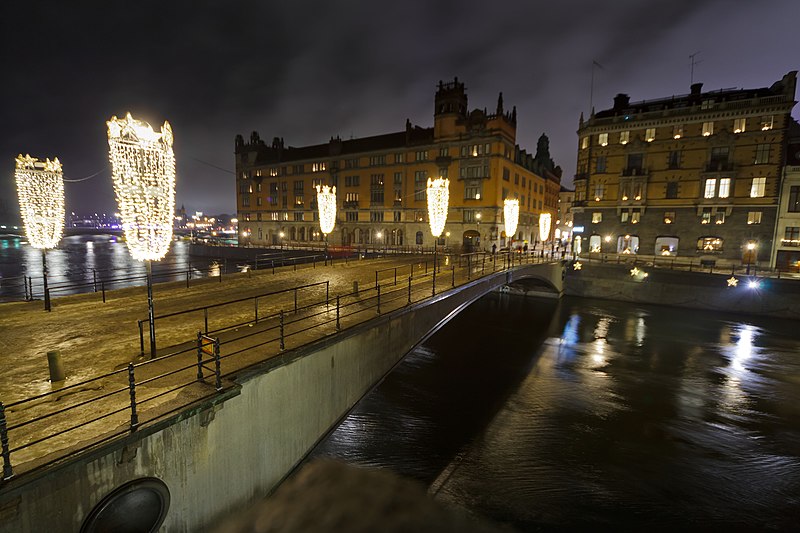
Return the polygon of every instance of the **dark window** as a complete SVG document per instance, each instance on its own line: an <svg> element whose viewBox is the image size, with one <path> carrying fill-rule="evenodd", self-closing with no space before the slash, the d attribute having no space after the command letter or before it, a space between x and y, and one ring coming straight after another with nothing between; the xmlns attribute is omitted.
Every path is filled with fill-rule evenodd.
<svg viewBox="0 0 800 533"><path fill-rule="evenodd" d="M675 151L669 152L668 165L669 169L676 169L680 168L680 151Z"/></svg>
<svg viewBox="0 0 800 533"><path fill-rule="evenodd" d="M503 168L503 180L508 181L510 180L510 170L507 168Z"/></svg>
<svg viewBox="0 0 800 533"><path fill-rule="evenodd" d="M606 156L598 156L596 160L596 172L601 173L607 172L606 171Z"/></svg>
<svg viewBox="0 0 800 533"><path fill-rule="evenodd" d="M789 195L788 204L788 212L800 212L800 186L791 186Z"/></svg>
<svg viewBox="0 0 800 533"><path fill-rule="evenodd" d="M709 165L709 170L714 171L727 170L729 158L729 147L712 147Z"/></svg>
<svg viewBox="0 0 800 533"><path fill-rule="evenodd" d="M627 157L627 165L626 170L628 171L628 175L641 175L642 171L643 161L643 154L639 153L637 154L629 154Z"/></svg>
<svg viewBox="0 0 800 533"><path fill-rule="evenodd" d="M666 189L666 195L665 195L667 199L674 199L678 198L678 181L667 182Z"/></svg>

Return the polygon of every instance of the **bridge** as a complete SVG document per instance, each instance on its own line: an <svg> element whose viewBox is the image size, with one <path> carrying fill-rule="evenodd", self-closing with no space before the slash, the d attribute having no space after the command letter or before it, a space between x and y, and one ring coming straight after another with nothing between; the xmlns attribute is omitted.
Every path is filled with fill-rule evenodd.
<svg viewBox="0 0 800 533"><path fill-rule="evenodd" d="M266 294L244 302L256 318L244 320L235 312L232 326L209 311L213 306L188 310L206 322L200 328L175 322L184 315L159 315L160 340L173 330L198 331L196 343L176 344L151 361L129 365L78 385L76 392L98 387L103 405L110 405L111 414L99 414L99 401L77 397L78 403L88 405L94 413L68 432L55 415L43 411L42 397L7 403L7 411L34 413L30 426L44 419L63 443L44 456L32 452L41 436L28 434L22 447L13 438L23 430L11 416L3 444L3 480L0 489L0 532L48 530L54 524L73 531L92 522L100 529L114 512L127 513L135 503L138 514L147 519L166 513L164 527L170 531L196 531L275 488L331 428L412 349L476 299L492 291L559 296L563 289L564 266L557 262L533 262L531 257L476 255L446 258L434 272L432 264L394 259L374 266L374 281L363 276L354 291L330 295L330 282L284 292L277 307L265 305ZM333 270L316 269L318 277L330 276ZM103 430L86 433L98 420ZM313 271L306 270L303 277L313 282ZM374 265L361 262L361 271Z"/></svg>

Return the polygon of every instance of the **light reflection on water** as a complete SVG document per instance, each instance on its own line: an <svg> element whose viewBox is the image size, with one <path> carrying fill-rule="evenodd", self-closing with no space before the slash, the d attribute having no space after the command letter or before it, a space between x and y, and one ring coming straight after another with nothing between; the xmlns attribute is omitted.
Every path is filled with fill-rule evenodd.
<svg viewBox="0 0 800 533"><path fill-rule="evenodd" d="M612 529L792 529L800 512L800 348L796 322L721 317L705 312L566 298L559 303L492 294L470 307L413 353L316 449L313 455L335 456L359 465L382 466L424 482L438 499L525 530Z"/></svg>

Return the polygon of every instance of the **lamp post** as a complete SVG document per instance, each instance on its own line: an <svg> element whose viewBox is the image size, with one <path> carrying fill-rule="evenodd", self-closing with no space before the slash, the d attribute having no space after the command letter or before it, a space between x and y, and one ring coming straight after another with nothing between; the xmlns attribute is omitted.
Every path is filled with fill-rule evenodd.
<svg viewBox="0 0 800 533"><path fill-rule="evenodd" d="M437 241L443 232L447 217L449 200L449 179L440 177L434 180L428 178L426 191L427 195L427 203L430 229L434 239L434 257L433 272L432 295L435 295L436 283L437 257Z"/></svg>
<svg viewBox="0 0 800 533"><path fill-rule="evenodd" d="M175 204L175 160L173 150L173 134L170 124L165 121L160 132L155 132L148 123L134 119L129 112L123 120L114 116L107 122L110 159L115 192L127 245L132 258L146 263L150 349L151 358L155 357L156 347L152 282L152 261L161 260L168 252L173 232L171 220Z"/></svg>
<svg viewBox="0 0 800 533"><path fill-rule="evenodd" d="M508 247L510 261L513 257L511 247L513 241L513 237L516 233L519 216L519 199L504 199L504 223L506 236L509 240Z"/></svg>
<svg viewBox="0 0 800 533"><path fill-rule="evenodd" d="M751 241L746 244L747 256L747 264L746 275L750 275L750 268L753 254L754 254L757 247L756 242Z"/></svg>
<svg viewBox="0 0 800 533"><path fill-rule="evenodd" d="M316 185L317 195L317 202L319 213L319 218L320 228L324 236L325 242L325 264L327 267L328 261L328 234L332 232L335 226L337 205L336 204L336 187L334 187Z"/></svg>
<svg viewBox="0 0 800 533"><path fill-rule="evenodd" d="M42 250L42 267L45 310L51 311L50 297L48 288L46 254L47 249L56 247L63 234L65 212L64 201L64 186L62 166L58 159L41 161L28 155L24 156L20 154L16 159L15 175L22 217L28 240L33 247Z"/></svg>
<svg viewBox="0 0 800 533"><path fill-rule="evenodd" d="M481 239L480 226L482 217L482 213L478 212L476 215L477 225L478 238L477 243L478 246L481 246Z"/></svg>

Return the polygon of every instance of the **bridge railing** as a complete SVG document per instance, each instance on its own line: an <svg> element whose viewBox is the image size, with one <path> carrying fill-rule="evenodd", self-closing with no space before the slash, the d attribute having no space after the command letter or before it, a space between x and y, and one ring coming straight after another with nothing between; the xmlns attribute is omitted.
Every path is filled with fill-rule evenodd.
<svg viewBox="0 0 800 533"><path fill-rule="evenodd" d="M196 402L222 392L231 386L230 377L246 368L262 363L286 350L298 348L376 317L429 298L437 293L468 282L472 279L518 265L542 262L539 258L509 254L481 255L465 254L465 256L446 256L427 272L417 267L413 275L383 280L374 286L331 296L328 281L300 286L237 300L239 304L252 302L254 314L257 304L270 311L241 322L235 321L216 327L195 328L195 333L150 360L136 363L34 396L0 404L0 453L3 465L2 481L21 473L43 468L68 454L83 450L131 432L179 411ZM217 306L211 305L162 316L158 319L192 316L204 309L220 309L231 301ZM311 295L300 304L294 296L288 302L285 295L308 289ZM189 322L186 327L195 327L197 322Z"/></svg>

